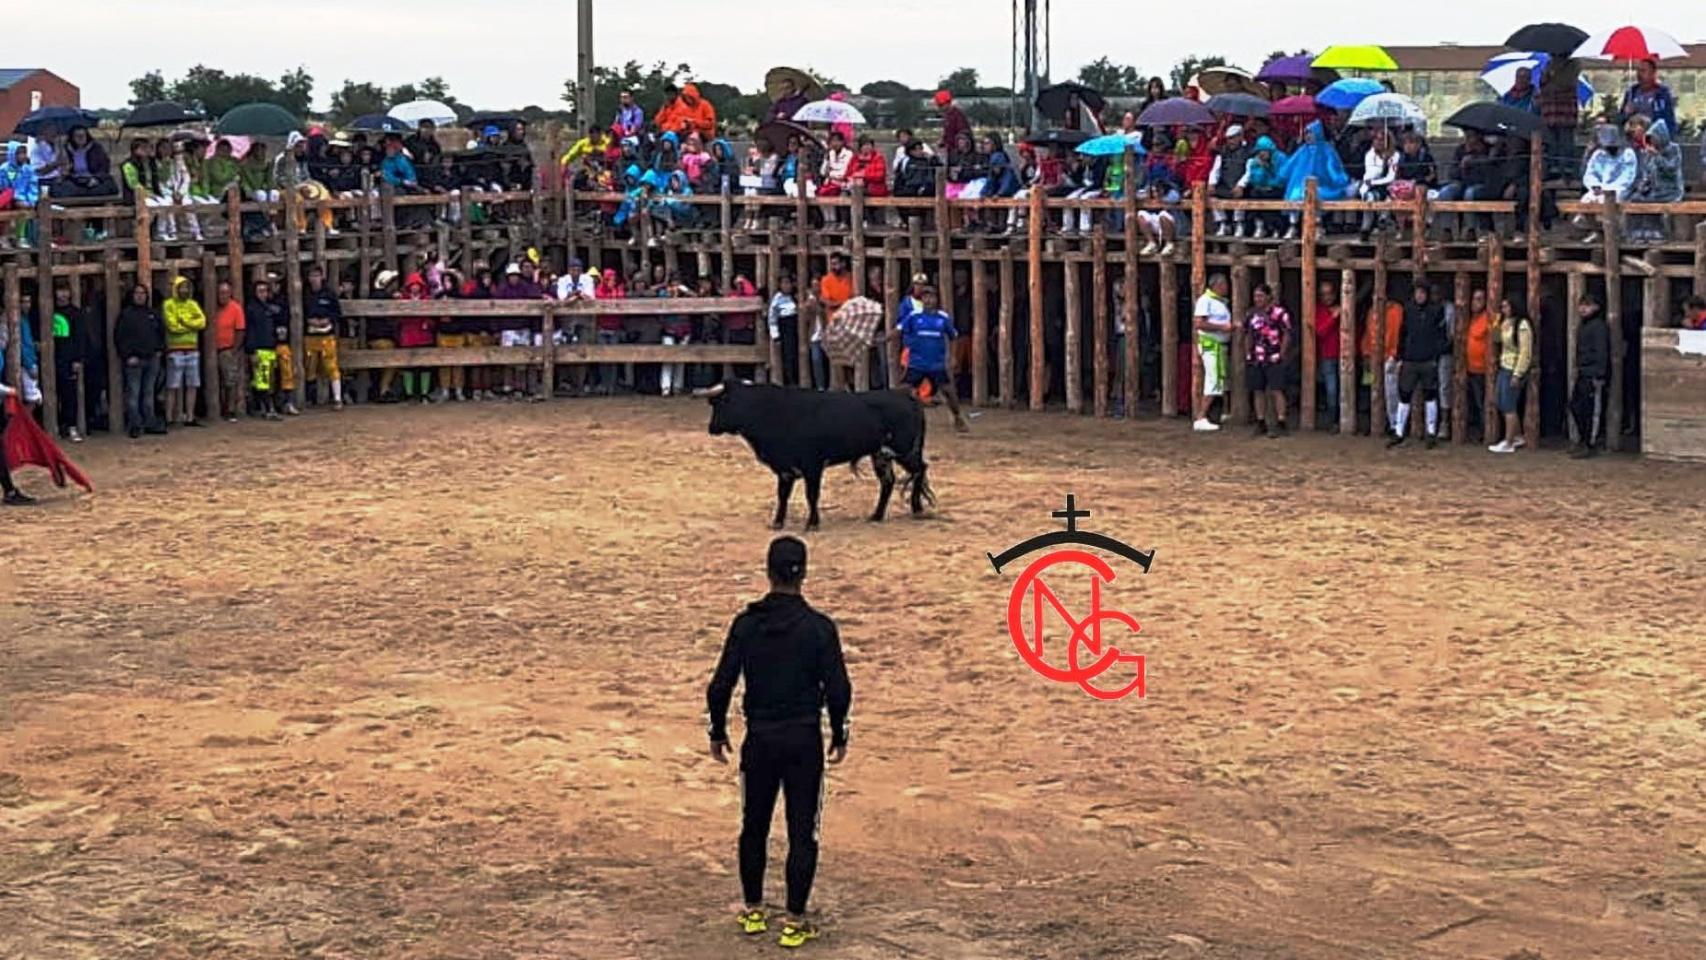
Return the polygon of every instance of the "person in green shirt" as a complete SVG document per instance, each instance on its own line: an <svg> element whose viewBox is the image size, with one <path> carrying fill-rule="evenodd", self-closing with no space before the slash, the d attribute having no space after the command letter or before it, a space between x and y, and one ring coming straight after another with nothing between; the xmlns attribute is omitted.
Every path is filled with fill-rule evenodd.
<svg viewBox="0 0 1706 960"><path fill-rule="evenodd" d="M260 203L279 203L280 196L273 168L268 156L268 151L265 143L255 142L240 164L240 183L248 199Z"/></svg>
<svg viewBox="0 0 1706 960"><path fill-rule="evenodd" d="M232 185L241 185L241 167L234 155L233 145L230 140L222 138L217 143L214 156L206 161L201 167L200 192L204 195L211 198L223 199Z"/></svg>

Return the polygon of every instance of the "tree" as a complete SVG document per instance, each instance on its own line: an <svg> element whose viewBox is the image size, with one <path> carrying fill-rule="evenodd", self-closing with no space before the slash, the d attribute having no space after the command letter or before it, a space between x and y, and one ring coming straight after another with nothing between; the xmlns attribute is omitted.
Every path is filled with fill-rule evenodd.
<svg viewBox="0 0 1706 960"><path fill-rule="evenodd" d="M1075 81L1096 90L1106 96L1142 96L1145 82L1134 66L1115 64L1106 55L1097 60L1082 66Z"/></svg>
<svg viewBox="0 0 1706 960"><path fill-rule="evenodd" d="M280 102L277 92L272 83L262 78L246 74L229 75L218 69L196 64L180 79L170 84L167 89L168 98L199 108L211 118L217 118L236 106L251 102Z"/></svg>
<svg viewBox="0 0 1706 960"><path fill-rule="evenodd" d="M1217 55L1202 57L1192 55L1184 58L1175 65L1170 73L1171 89L1182 92L1189 80L1202 70L1212 67L1228 65L1225 57Z"/></svg>
<svg viewBox="0 0 1706 960"><path fill-rule="evenodd" d="M167 99L167 85L160 70L153 70L141 77L133 80L129 84L131 92L130 106L135 107Z"/></svg>
<svg viewBox="0 0 1706 960"><path fill-rule="evenodd" d="M297 117L306 117L311 109L314 80L301 65L296 69L282 76L277 84L277 94L274 100Z"/></svg>
<svg viewBox="0 0 1706 960"><path fill-rule="evenodd" d="M909 93L908 95L895 98L893 102L892 116L896 128L917 129L923 115L919 97Z"/></svg>
<svg viewBox="0 0 1706 960"><path fill-rule="evenodd" d="M345 80L342 86L331 96L329 118L336 124L346 124L361 116L374 113L385 113L388 103L385 91L375 84Z"/></svg>
<svg viewBox="0 0 1706 960"><path fill-rule="evenodd" d="M976 69L968 67L963 67L955 70L939 80L938 87L956 96L973 96L977 94L979 87L979 75Z"/></svg>
<svg viewBox="0 0 1706 960"><path fill-rule="evenodd" d="M896 99L912 96L912 91L906 84L890 80L868 82L859 89L859 93L864 96L883 99Z"/></svg>
<svg viewBox="0 0 1706 960"><path fill-rule="evenodd" d="M614 115L619 92L630 91L650 118L663 104L665 86L672 84L679 86L691 79L692 71L688 64L678 63L672 67L659 60L648 68L642 68L638 62L630 60L619 69L608 67L596 67L593 72L596 101L601 117L584 117L579 116L577 89L578 85L575 80L566 81L562 99L574 113L576 124L605 123Z"/></svg>

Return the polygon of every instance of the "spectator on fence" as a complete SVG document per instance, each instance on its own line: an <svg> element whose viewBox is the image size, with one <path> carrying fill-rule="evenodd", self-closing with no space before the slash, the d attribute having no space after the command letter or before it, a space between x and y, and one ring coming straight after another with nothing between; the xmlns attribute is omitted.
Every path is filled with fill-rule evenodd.
<svg viewBox="0 0 1706 960"><path fill-rule="evenodd" d="M18 314L20 339L17 378L20 384L20 400L27 405L34 405L43 402L38 378L39 370L39 358L34 331L35 326L33 293L28 289L21 291ZM6 358L6 351L10 341L9 324L0 319L0 372L10 373L10 365Z"/></svg>
<svg viewBox="0 0 1706 960"><path fill-rule="evenodd" d="M1528 67L1521 67L1516 71L1514 84L1507 92L1498 98L1499 103L1520 111L1538 114L1537 90L1534 84L1532 70Z"/></svg>
<svg viewBox="0 0 1706 960"><path fill-rule="evenodd" d="M301 201L296 210L292 227L300 234L306 230L307 211L302 204L315 204L330 197L330 192L325 185L315 180L309 166L307 137L293 130L287 138L285 150L275 160L272 171L275 184L280 192L293 191ZM337 236L332 210L323 208L318 212L328 236Z"/></svg>
<svg viewBox="0 0 1706 960"><path fill-rule="evenodd" d="M1685 308L1681 324L1684 329L1695 330L1706 330L1706 296L1696 294L1689 297L1685 304Z"/></svg>
<svg viewBox="0 0 1706 960"><path fill-rule="evenodd" d="M1062 195L1068 200L1087 200L1099 198L1108 167L1107 158L1087 159L1075 154L1073 166L1067 175L1067 181L1072 188ZM1087 232L1092 224L1089 210L1077 210L1070 207L1062 211L1061 233L1072 234L1080 228Z"/></svg>
<svg viewBox="0 0 1706 960"><path fill-rule="evenodd" d="M1577 305L1579 319L1575 379L1570 398L1570 409L1577 428L1577 441L1571 446L1571 456L1578 459L1596 456L1603 449L1607 393L1611 367L1611 349L1609 328L1599 301L1587 295ZM1706 309L1706 301L1697 295L1689 299L1690 308Z"/></svg>
<svg viewBox="0 0 1706 960"><path fill-rule="evenodd" d="M1345 310L1340 301L1341 295L1339 284L1331 280L1323 280L1319 282L1315 315L1313 319L1316 357L1316 383L1321 386L1329 432L1336 434L1339 429L1341 333Z"/></svg>
<svg viewBox="0 0 1706 960"><path fill-rule="evenodd" d="M234 297L232 285L228 282L221 282L216 290L217 307L213 323L221 404L226 422L237 422L238 412L244 408L244 379L245 375L243 350L246 325L243 307Z"/></svg>
<svg viewBox="0 0 1706 960"><path fill-rule="evenodd" d="M216 142L214 155L203 164L201 189L204 194L214 197L224 198L233 186L242 188L242 166L234 154L233 142L226 138L221 138Z"/></svg>
<svg viewBox="0 0 1706 960"><path fill-rule="evenodd" d="M193 284L184 276L176 276L172 283L172 296L165 301L162 311L166 338L165 349L165 418L168 425L203 426L195 416L196 394L202 386L199 340L207 321L201 305L195 298Z"/></svg>
<svg viewBox="0 0 1706 960"><path fill-rule="evenodd" d="M1284 196L1285 184L1280 173L1284 159L1271 137L1263 136L1255 141L1253 149L1245 162L1242 175L1234 186L1233 197L1254 200L1278 200ZM1252 236L1257 239L1280 235L1283 215L1276 212L1258 212L1252 218L1256 224L1250 233L1246 233L1247 222L1239 223L1235 232L1237 236Z"/></svg>
<svg viewBox="0 0 1706 960"><path fill-rule="evenodd" d="M1598 147L1591 156L1583 176L1584 192L1582 203L1604 204L1608 196L1614 196L1619 203L1628 202L1639 174L1640 163L1637 155L1624 141L1622 132L1615 126L1603 124L1596 129L1596 140ZM1574 222L1579 226L1587 225L1585 215L1578 215ZM1598 234L1590 232L1583 242L1590 243L1597 239Z"/></svg>
<svg viewBox="0 0 1706 960"><path fill-rule="evenodd" d="M114 328L114 345L123 364L127 435L133 440L145 433L157 435L167 432L155 406L155 389L159 378L161 354L166 345L165 329L159 313L153 308L151 291L146 284L138 283L132 286L129 300L121 309Z"/></svg>
<svg viewBox="0 0 1706 960"><path fill-rule="evenodd" d="M800 386L798 305L795 296L795 281L793 275L784 273L777 279L777 286L770 299L766 313L766 320L770 341L778 346L782 368L780 372L781 383L787 386Z"/></svg>
<svg viewBox="0 0 1706 960"><path fill-rule="evenodd" d="M519 262L513 262L506 266L504 280L495 293L495 299L515 301L538 301L544 298L543 290L533 278L532 263L524 258ZM534 328L534 322L530 314L502 318L497 321L500 337L500 345L504 347L531 347L540 345L541 335ZM533 382L535 372L525 365L512 365L504 368L504 381L499 393L513 400L522 400L536 395Z"/></svg>
<svg viewBox="0 0 1706 960"><path fill-rule="evenodd" d="M240 180L249 201L260 203L278 203L281 197L268 154L267 144L256 140L240 163Z"/></svg>
<svg viewBox="0 0 1706 960"><path fill-rule="evenodd" d="M1157 76L1152 76L1147 82L1143 101L1136 112L1139 116L1150 107L1168 97L1167 89L1164 80Z"/></svg>
<svg viewBox="0 0 1706 960"><path fill-rule="evenodd" d="M715 108L702 97L696 84L689 82L676 91L672 85L665 88L666 96L671 96L656 117L659 130L668 133L673 132L684 136L695 131L705 138L715 137L717 121Z"/></svg>
<svg viewBox="0 0 1706 960"><path fill-rule="evenodd" d="M954 101L953 95L948 90L940 90L933 96L933 102L941 117L942 125L941 139L938 145L943 155L948 155L957 145L962 134L969 138L971 131L971 125L964 113Z"/></svg>
<svg viewBox="0 0 1706 960"><path fill-rule="evenodd" d="M619 138L638 137L645 128L645 115L643 110L635 100L632 91L623 90L618 93L618 109L611 128Z"/></svg>
<svg viewBox="0 0 1706 960"><path fill-rule="evenodd" d="M160 197L174 206L209 206L217 203L215 199L199 194L197 172L191 168L190 156L194 154L194 146L162 138L156 144L157 181ZM179 222L186 226L193 242L202 242L204 237L200 216L192 209L168 211L162 218L171 222L171 233L175 238Z"/></svg>
<svg viewBox="0 0 1706 960"><path fill-rule="evenodd" d="M1476 131L1465 131L1463 141L1459 146L1451 163L1441 174L1442 183L1432 199L1445 203L1470 200L1470 190L1484 179L1483 169L1491 165L1486 137ZM1447 239L1463 231L1463 216L1454 214L1455 229L1447 231Z"/></svg>
<svg viewBox="0 0 1706 960"><path fill-rule="evenodd" d="M1020 144L1020 164L1017 176L1019 188L1013 195L1013 200L1028 201L1034 191L1041 190L1046 198L1051 189L1058 186L1064 173L1064 165L1058 145L1047 147L1043 156L1039 157L1034 146L1030 144ZM1010 235L1028 227L1028 204L1020 203L1009 209L1004 233Z"/></svg>
<svg viewBox="0 0 1706 960"><path fill-rule="evenodd" d="M859 184L867 198L880 198L889 196L887 163L870 136L862 134L857 140L858 150L849 167L847 177L849 184ZM867 218L880 222L880 215L873 214Z"/></svg>
<svg viewBox="0 0 1706 960"><path fill-rule="evenodd" d="M1672 137L1671 130L1663 120L1656 120L1647 131L1640 161L1638 179L1633 198L1638 202L1670 204L1682 201L1685 193L1682 150ZM1629 216L1630 236L1636 243L1662 243L1666 239L1664 215L1643 214Z"/></svg>
<svg viewBox="0 0 1706 960"><path fill-rule="evenodd" d="M1375 132L1374 140L1363 159L1363 174L1358 186L1358 196L1365 202L1378 203L1390 200L1390 189L1397 179L1398 169L1398 151L1394 148L1389 131L1382 129ZM1362 240L1366 243L1377 224L1383 228L1392 220L1389 214L1367 211L1362 214L1360 231Z"/></svg>
<svg viewBox="0 0 1706 960"><path fill-rule="evenodd" d="M895 195L899 197L929 197L933 195L936 172L940 167L939 161L927 151L926 145L922 141L914 140L908 146L908 158L896 175L895 186Z"/></svg>
<svg viewBox="0 0 1706 960"><path fill-rule="evenodd" d="M1522 401L1535 357L1533 327L1510 296L1502 299L1497 327L1499 342L1499 367L1496 386L1497 407L1503 419L1504 438L1489 447L1490 453L1511 454L1526 445L1521 423Z"/></svg>
<svg viewBox="0 0 1706 960"><path fill-rule="evenodd" d="M306 286L303 291L304 339L304 369L305 383L311 386L310 399L314 403L326 402L320 395L320 387L328 385L333 410L343 410L343 393L339 358L338 331L343 319L341 305L336 291L327 284L324 270L317 264L308 269Z"/></svg>
<svg viewBox="0 0 1706 960"><path fill-rule="evenodd" d="M1621 123L1636 115L1643 115L1655 122L1663 121L1671 131L1678 129L1677 119L1675 113L1675 98L1670 88L1659 80L1657 59L1648 58L1635 63L1635 82L1625 91L1617 115L1617 121Z"/></svg>
<svg viewBox="0 0 1706 960"><path fill-rule="evenodd" d="M1194 406L1193 429L1198 432L1218 431L1221 425L1209 419L1210 408L1216 399L1225 395L1227 380L1227 356L1231 338L1232 316L1228 302L1229 284L1225 275L1217 274L1209 279L1207 288L1197 301L1193 313L1193 329L1196 335L1197 351L1202 363L1203 371L1201 390L1193 399Z"/></svg>
<svg viewBox="0 0 1706 960"><path fill-rule="evenodd" d="M665 346L686 345L693 342L693 324L691 318L683 314L666 314L660 318L660 343ZM662 363L659 370L660 395L667 397L688 392L686 373L686 364ZM650 292L650 296L662 299L692 297L694 292L682 283L679 274L671 273Z"/></svg>
<svg viewBox="0 0 1706 960"><path fill-rule="evenodd" d="M1215 153L1208 180L1213 198L1224 200L1240 198L1243 194L1239 187L1247 173L1248 163L1256 151L1245 142L1243 126L1233 123L1225 129L1219 147ZM1232 235L1244 236L1245 211L1241 210L1233 211L1229 217L1227 210L1216 209L1212 215L1216 225L1215 236L1222 238Z"/></svg>
<svg viewBox="0 0 1706 960"><path fill-rule="evenodd" d="M598 314L595 321L595 340L598 345L605 346L620 344L624 337L624 324L622 315L615 313ZM627 291L617 270L606 268L601 275L599 284L596 290L596 299L606 301L627 299ZM600 363L599 368L599 381L596 391L607 396L613 395L617 389L620 365L615 363Z"/></svg>
<svg viewBox="0 0 1706 960"><path fill-rule="evenodd" d="M780 84L780 96L772 105L766 116L766 122L792 121L795 114L809 103L808 97L797 89L795 82L790 78L784 78Z"/></svg>
<svg viewBox="0 0 1706 960"><path fill-rule="evenodd" d="M416 194L421 192L417 169L405 152L401 137L395 134L387 135L384 144L384 159L381 164L380 171L384 182L388 184L399 194Z"/></svg>
<svg viewBox="0 0 1706 960"><path fill-rule="evenodd" d="M1486 392L1489 387L1489 364L1490 339L1493 329L1493 321L1488 308L1488 293L1478 288L1471 295L1470 316L1465 333L1465 362L1466 422L1471 434L1484 432L1483 420Z"/></svg>
<svg viewBox="0 0 1706 960"><path fill-rule="evenodd" d="M118 196L120 191L112 176L110 159L105 149L93 139L88 128L79 125L71 127L68 138L58 157L59 176L51 191L54 196L64 198L90 198Z"/></svg>
<svg viewBox="0 0 1706 960"><path fill-rule="evenodd" d="M61 158L60 130L52 123L43 127L30 145L29 154L29 162L41 186L49 190L56 185L61 174L60 158Z"/></svg>
<svg viewBox="0 0 1706 960"><path fill-rule="evenodd" d="M420 304L421 314L399 318L397 322L397 346L401 349L418 349L434 345L436 319L428 315L430 295L426 280L420 272L410 273L405 281L400 300ZM428 367L408 367L402 373L404 401L426 404L432 401L433 370Z"/></svg>
<svg viewBox="0 0 1706 960"><path fill-rule="evenodd" d="M1414 287L1410 303L1404 307L1399 334L1399 401L1392 418L1394 435L1388 440L1387 447L1396 447L1405 443L1415 395L1419 389L1423 397L1426 447L1431 450L1437 446L1440 418L1439 390L1441 358L1448 356L1451 350L1451 340L1442 305L1432 301L1430 288L1426 282L1418 282Z"/></svg>
<svg viewBox="0 0 1706 960"><path fill-rule="evenodd" d="M83 442L83 437L75 419L76 399L81 388L85 367L82 348L84 319L83 312L72 303L71 290L62 284L54 287L54 302L50 316L51 328L49 332L53 340L55 365L55 383L61 411L59 429L60 436L73 442Z"/></svg>
<svg viewBox="0 0 1706 960"><path fill-rule="evenodd" d="M124 203L151 208L169 205L171 201L161 196L157 175L158 168L153 160L153 143L145 138L136 138L131 141L129 157L121 164L122 196ZM154 238L168 242L175 241L175 220L168 215L154 219Z"/></svg>
<svg viewBox="0 0 1706 960"><path fill-rule="evenodd" d="M27 145L16 141L7 143L4 165L0 165L0 193L11 191L10 209L33 210L40 200L41 188L36 171L29 161ZM33 217L18 220L15 232L16 243L19 247L27 249L33 245L32 238L34 227ZM0 250L12 247L13 236L0 236Z"/></svg>
<svg viewBox="0 0 1706 960"><path fill-rule="evenodd" d="M1579 81L1580 77L1580 61L1563 57L1553 57L1543 75L1534 105L1544 124L1545 171L1548 177L1575 178L1577 155L1576 136L1580 121Z"/></svg>
<svg viewBox="0 0 1706 960"><path fill-rule="evenodd" d="M1282 162L1278 174L1285 184L1283 198L1290 203L1301 203L1305 201L1308 179L1316 179L1318 198L1323 201L1343 200L1351 196L1352 181L1335 147L1328 138L1325 125L1318 120L1308 125L1296 150ZM1298 237L1300 213L1294 210L1289 215L1289 227L1285 239L1294 239Z"/></svg>

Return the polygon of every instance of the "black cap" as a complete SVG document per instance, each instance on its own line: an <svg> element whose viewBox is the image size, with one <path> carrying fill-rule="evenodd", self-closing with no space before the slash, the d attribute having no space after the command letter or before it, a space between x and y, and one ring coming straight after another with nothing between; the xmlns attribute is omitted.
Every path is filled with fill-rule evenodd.
<svg viewBox="0 0 1706 960"><path fill-rule="evenodd" d="M785 536L774 539L769 547L767 558L767 573L775 583L794 584L803 580L806 571L807 553L806 545L800 539L790 536Z"/></svg>

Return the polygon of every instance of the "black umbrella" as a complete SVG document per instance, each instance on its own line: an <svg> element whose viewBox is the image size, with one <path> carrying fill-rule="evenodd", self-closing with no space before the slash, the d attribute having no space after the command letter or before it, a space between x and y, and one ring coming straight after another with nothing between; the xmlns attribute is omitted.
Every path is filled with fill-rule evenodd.
<svg viewBox="0 0 1706 960"><path fill-rule="evenodd" d="M1540 23L1526 26L1513 33L1505 42L1505 46L1516 50L1537 51L1560 57L1569 57L1590 35L1577 27L1560 23Z"/></svg>
<svg viewBox="0 0 1706 960"><path fill-rule="evenodd" d="M385 114L369 114L355 118L351 123L349 129L360 131L387 133L406 133L413 129L409 124Z"/></svg>
<svg viewBox="0 0 1706 960"><path fill-rule="evenodd" d="M62 131L66 131L74 127L92 128L99 125L99 118L91 112L74 107L48 106L37 110L23 117L16 126L16 133L29 137L35 137L51 126Z"/></svg>
<svg viewBox="0 0 1706 960"><path fill-rule="evenodd" d="M507 133L514 124L522 122L522 118L516 113L512 111L478 111L471 115L464 125L469 130L480 131L489 126L495 126Z"/></svg>
<svg viewBox="0 0 1706 960"><path fill-rule="evenodd" d="M1026 137L1023 142L1034 145L1058 145L1074 147L1091 139L1092 135L1086 131L1061 129L1050 129Z"/></svg>
<svg viewBox="0 0 1706 960"><path fill-rule="evenodd" d="M798 137L803 141L809 141L822 147L822 143L812 131L803 125L790 121L771 121L757 128L754 135L758 143L771 146L779 154L786 153L789 140L794 137Z"/></svg>
<svg viewBox="0 0 1706 960"><path fill-rule="evenodd" d="M202 114L179 103L170 101L160 101L143 105L132 112L121 125L126 128L143 128L181 125L196 122L205 118Z"/></svg>
<svg viewBox="0 0 1706 960"><path fill-rule="evenodd" d="M1045 117L1058 122L1064 122L1070 98L1076 93L1080 102L1094 113L1099 113L1105 107L1106 101L1098 91L1078 83L1064 82L1044 89L1037 95L1036 106Z"/></svg>
<svg viewBox="0 0 1706 960"><path fill-rule="evenodd" d="M1490 135L1507 135L1528 136L1544 128L1541 118L1535 114L1490 101L1470 103L1444 121L1446 125Z"/></svg>
<svg viewBox="0 0 1706 960"><path fill-rule="evenodd" d="M1217 114L1240 117L1269 117L1271 110L1270 102L1250 94L1238 93L1225 93L1210 97L1206 104L1210 111Z"/></svg>

